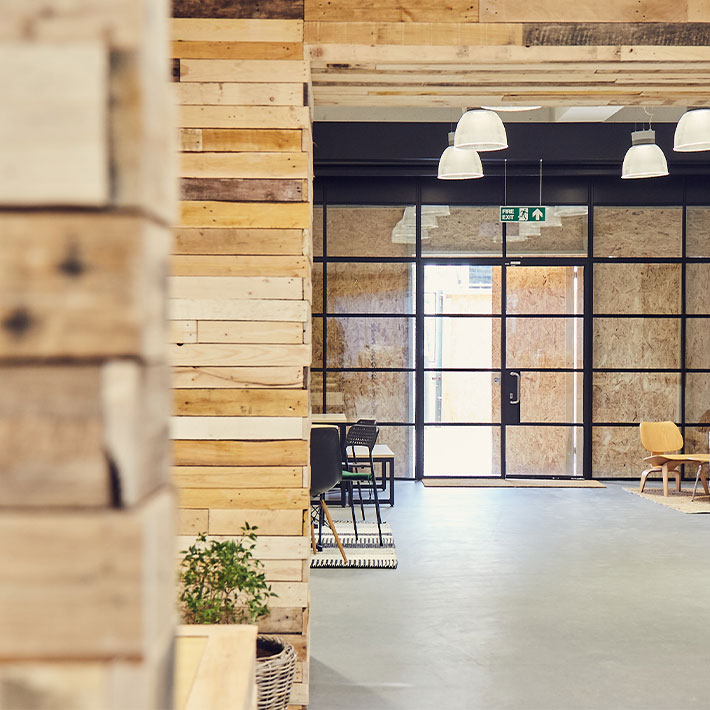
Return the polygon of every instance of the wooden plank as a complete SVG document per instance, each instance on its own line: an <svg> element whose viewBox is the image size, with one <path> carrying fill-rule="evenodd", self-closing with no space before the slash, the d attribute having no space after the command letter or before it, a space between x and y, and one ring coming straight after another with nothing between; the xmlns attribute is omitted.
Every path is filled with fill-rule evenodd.
<svg viewBox="0 0 710 710"><path fill-rule="evenodd" d="M169 322L169 337L168 342L173 343L197 343L197 321L193 320L174 320Z"/></svg>
<svg viewBox="0 0 710 710"><path fill-rule="evenodd" d="M172 15L176 18L199 18L281 20L303 20L303 0L270 0L266 2L253 2L253 0L173 0ZM210 707L209 704L202 707Z"/></svg>
<svg viewBox="0 0 710 710"><path fill-rule="evenodd" d="M0 577L0 627L0 660L36 659L59 660L85 659L108 660L117 657L140 659L146 656L157 640L167 638L173 626L172 606L164 602L174 594L174 570L171 558L173 532L171 524L174 502L172 494L166 487L137 507L89 512L23 511L5 509L0 512L0 563L4 572Z"/></svg>
<svg viewBox="0 0 710 710"><path fill-rule="evenodd" d="M176 84L178 104L185 105L259 106L303 106L303 83L271 83L267 84L226 82L222 83L188 83Z"/></svg>
<svg viewBox="0 0 710 710"><path fill-rule="evenodd" d="M446 3L426 2L409 2L405 3L400 0L387 0L334 3L330 0L306 0L304 17L306 21L337 22L373 21L380 22L471 22L475 23L479 21L478 0L450 0Z"/></svg>
<svg viewBox="0 0 710 710"><path fill-rule="evenodd" d="M198 256L174 256L172 260L171 273L176 276L192 275L197 276L272 276L307 278L310 274L312 264L307 257L299 256L224 256L200 255Z"/></svg>
<svg viewBox="0 0 710 710"><path fill-rule="evenodd" d="M273 600L272 604L276 607L307 607L309 603L309 585L305 582L272 582L272 589L278 596L278 601ZM227 513L233 511L218 511L221 513Z"/></svg>
<svg viewBox="0 0 710 710"><path fill-rule="evenodd" d="M304 465L308 459L308 442L302 440L282 441L239 441L179 440L174 442L174 465L221 466L252 466L257 465L280 466ZM214 534L231 534L221 533L211 530Z"/></svg>
<svg viewBox="0 0 710 710"><path fill-rule="evenodd" d="M305 180L237 178L182 178L180 182L180 199L189 201L206 200L242 202L301 202L306 199L304 190Z"/></svg>
<svg viewBox="0 0 710 710"><path fill-rule="evenodd" d="M173 365L190 366L254 366L309 365L311 357L311 347L307 345L218 344L186 344L181 346L177 345L170 345L170 354Z"/></svg>
<svg viewBox="0 0 710 710"><path fill-rule="evenodd" d="M437 45L491 45L522 44L522 25L501 23L427 22L340 22L327 21L323 22L305 22L305 42L309 44L344 44Z"/></svg>
<svg viewBox="0 0 710 710"><path fill-rule="evenodd" d="M268 617L259 621L258 625L259 633L298 633L303 630L304 618L304 609L297 607L292 608L282 608L272 609Z"/></svg>
<svg viewBox="0 0 710 710"><path fill-rule="evenodd" d="M303 83L308 80L306 62L298 60L242 60L220 59L180 59L180 82L228 82L232 81L247 82Z"/></svg>
<svg viewBox="0 0 710 710"><path fill-rule="evenodd" d="M309 492L303 488L293 489L273 488L247 489L243 490L230 488L226 489L180 488L178 499L181 508L240 509L261 509L265 510L306 509L309 505Z"/></svg>
<svg viewBox="0 0 710 710"><path fill-rule="evenodd" d="M562 0L550 0L522 5L515 0L480 0L480 22L595 22L601 20L608 23L617 22L683 22L687 20L687 5L685 1L665 0L618 0L608 1L601 4L577 3L573 4Z"/></svg>
<svg viewBox="0 0 710 710"><path fill-rule="evenodd" d="M202 151L203 148L202 143L202 129L186 128L179 129L180 143L180 151Z"/></svg>
<svg viewBox="0 0 710 710"><path fill-rule="evenodd" d="M103 206L109 202L108 107L108 78L109 68L107 48L101 41L62 45L6 44L0 47L0 90L5 108L0 115L0 206L43 205Z"/></svg>
<svg viewBox="0 0 710 710"><path fill-rule="evenodd" d="M167 269L169 232L146 219L125 215L47 212L6 212L0 215L3 255L0 261L0 358L103 357L141 355L149 360L163 358L166 335L164 321L164 275Z"/></svg>
<svg viewBox="0 0 710 710"><path fill-rule="evenodd" d="M304 384L304 367L179 367L173 368L173 383L176 388L247 388L282 387L302 388Z"/></svg>
<svg viewBox="0 0 710 710"><path fill-rule="evenodd" d="M223 509L210 509L209 531L210 535L221 535L238 534L246 522L257 526L261 535L302 536L302 530L303 510L287 510ZM301 601L308 595L303 589L297 586L293 593L289 593L283 598L279 592L279 599L271 601L271 606L275 607L282 606L287 607L302 606L306 605ZM272 590L277 591L274 584Z"/></svg>
<svg viewBox="0 0 710 710"><path fill-rule="evenodd" d="M180 127L252 129L301 129L310 127L311 123L310 111L309 107L289 106L276 106L272 107L258 106L229 107L221 106L182 106L178 113L178 123Z"/></svg>
<svg viewBox="0 0 710 710"><path fill-rule="evenodd" d="M200 331L197 340L202 343L246 343L299 344L304 342L303 324L298 322L221 321L200 321Z"/></svg>
<svg viewBox="0 0 710 710"><path fill-rule="evenodd" d="M688 22L706 22L710 21L710 5L704 0L687 0L688 12Z"/></svg>
<svg viewBox="0 0 710 710"><path fill-rule="evenodd" d="M290 277L234 276L170 276L169 281L169 290L171 298L180 299L246 299L269 300L276 299L280 300L299 299L303 298L303 279Z"/></svg>
<svg viewBox="0 0 710 710"><path fill-rule="evenodd" d="M311 206L307 203L226 203L211 201L182 201L180 205L180 226L195 227L284 228L310 228L311 218Z"/></svg>
<svg viewBox="0 0 710 710"><path fill-rule="evenodd" d="M261 178L272 179L307 178L309 169L308 156L302 152L292 153L282 152L270 153L250 152L238 153L216 152L205 152L201 153L186 153L181 156L180 172L183 177L204 178Z"/></svg>
<svg viewBox="0 0 710 710"><path fill-rule="evenodd" d="M170 318L179 319L215 320L219 321L230 320L279 321L288 320L298 322L306 322L310 317L310 307L307 302L294 300L278 300L196 299L170 299L168 303Z"/></svg>
<svg viewBox="0 0 710 710"><path fill-rule="evenodd" d="M172 56L178 58L233 59L303 59L303 45L299 42L230 42L208 41L173 41L172 46Z"/></svg>
<svg viewBox="0 0 710 710"><path fill-rule="evenodd" d="M301 467L287 466L228 467L177 466L172 468L172 481L177 488L225 489L234 488L240 489L263 488L296 488L301 484L302 474Z"/></svg>
<svg viewBox="0 0 710 710"><path fill-rule="evenodd" d="M279 536L270 536L259 529L254 553L257 558L263 560L277 560L296 559L304 561L310 559L310 541L305 537ZM179 535L176 539L176 550L180 551L188 547L195 542L195 535ZM210 535L210 539L214 539L218 541L237 540L240 536L241 531L239 529L236 533L223 535L219 534Z"/></svg>
<svg viewBox="0 0 710 710"><path fill-rule="evenodd" d="M178 509L177 535L192 536L207 532L208 528L209 510Z"/></svg>
<svg viewBox="0 0 710 710"><path fill-rule="evenodd" d="M264 440L295 439L304 436L304 427L301 418L287 417L236 417L222 416L214 417L192 416L180 416L171 418L170 427L170 435L174 439L211 440Z"/></svg>
<svg viewBox="0 0 710 710"><path fill-rule="evenodd" d="M255 151L262 152L275 152L279 151L294 152L299 152L302 148L301 130L297 129L280 130L276 129L230 129L204 128L202 132L202 149L208 152L232 151L237 152Z"/></svg>
<svg viewBox="0 0 710 710"><path fill-rule="evenodd" d="M269 390L249 389L245 390L205 389L174 390L174 400L173 413L179 416L280 416L307 417L309 405L307 390Z"/></svg>
<svg viewBox="0 0 710 710"><path fill-rule="evenodd" d="M677 22L673 23L646 23L642 22L628 23L587 22L581 23L525 24L523 28L523 44L531 46L643 45L660 46L706 46L710 44L710 26L706 23Z"/></svg>
<svg viewBox="0 0 710 710"><path fill-rule="evenodd" d="M254 254L265 255L302 255L305 239L303 230L297 229L242 229L220 228L180 228L175 231L174 253L188 255L250 255Z"/></svg>
<svg viewBox="0 0 710 710"><path fill-rule="evenodd" d="M212 41L235 42L290 42L299 43L303 41L303 22L298 20L224 19L180 19L172 19L172 40L177 41Z"/></svg>

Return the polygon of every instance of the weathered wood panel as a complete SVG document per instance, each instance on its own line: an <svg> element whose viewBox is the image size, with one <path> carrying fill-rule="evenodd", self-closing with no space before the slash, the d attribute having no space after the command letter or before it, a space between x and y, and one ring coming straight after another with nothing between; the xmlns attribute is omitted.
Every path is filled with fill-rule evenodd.
<svg viewBox="0 0 710 710"><path fill-rule="evenodd" d="M303 59L303 44L295 42L229 42L207 41L175 41L172 45L172 56L176 58L234 59L291 59L298 60Z"/></svg>
<svg viewBox="0 0 710 710"><path fill-rule="evenodd" d="M255 366L306 365L310 363L311 353L311 345L276 345L254 344L186 344L181 346L177 345L171 346L170 354L173 365L212 366Z"/></svg>
<svg viewBox="0 0 710 710"><path fill-rule="evenodd" d="M304 386L304 367L202 367L192 366L190 367L173 367L173 380L175 388L262 388L266 387L289 388L300 388Z"/></svg>
<svg viewBox="0 0 710 710"><path fill-rule="evenodd" d="M232 81L268 83L292 82L301 83L308 81L307 65L304 61L292 60L239 60L217 59L180 59L180 82L228 82Z"/></svg>
<svg viewBox="0 0 710 710"><path fill-rule="evenodd" d="M196 128L273 129L304 129L310 127L309 109L305 107L277 106L272 107L256 106L247 106L236 109L223 106L181 106L178 115L178 123L179 127ZM260 149L265 150L266 146Z"/></svg>
<svg viewBox="0 0 710 710"><path fill-rule="evenodd" d="M172 298L179 299L249 299L270 300L275 299L292 300L299 300L303 298L303 279L290 277L232 276L172 276L169 280L169 291Z"/></svg>
<svg viewBox="0 0 710 710"><path fill-rule="evenodd" d="M541 2L522 4L513 0L480 0L480 22L596 22L600 20L607 22L681 22L687 21L687 3L683 0L614 0L596 4L588 3L570 3L563 0L545 0Z"/></svg>
<svg viewBox="0 0 710 710"><path fill-rule="evenodd" d="M177 83L177 89L178 103L184 105L267 106L303 106L303 85L291 83L276 83L270 84L225 82L223 83Z"/></svg>
<svg viewBox="0 0 710 710"><path fill-rule="evenodd" d="M450 0L446 3L426 2L402 2L402 0L368 0L357 2L350 1L334 3L330 0L306 0L304 17L306 21L354 22L361 21L394 22L470 22L475 23L479 21L479 0Z"/></svg>
<svg viewBox="0 0 710 710"><path fill-rule="evenodd" d="M214 417L192 416L172 417L170 428L173 439L214 440L241 439L246 440L272 440L304 438L304 424L300 418L288 417L241 417L218 416Z"/></svg>
<svg viewBox="0 0 710 710"><path fill-rule="evenodd" d="M302 468L295 466L221 467L207 466L178 466L172 468L172 481L177 488L221 489L284 488L295 488L301 485L302 477Z"/></svg>
<svg viewBox="0 0 710 710"><path fill-rule="evenodd" d="M169 335L168 342L173 343L197 343L197 321L193 320L174 320L169 322Z"/></svg>
<svg viewBox="0 0 710 710"><path fill-rule="evenodd" d="M209 128L203 128L201 134L202 138L201 149L210 152L230 151L235 152L275 152L279 151L294 152L301 150L302 142L302 131L297 129L284 130L274 129L269 130L256 128L252 129L229 128L225 129Z"/></svg>
<svg viewBox="0 0 710 710"><path fill-rule="evenodd" d="M178 18L219 18L242 19L282 20L294 20L303 19L303 0L173 0L173 17Z"/></svg>
<svg viewBox="0 0 710 710"><path fill-rule="evenodd" d="M298 229L271 229L267 228L255 229L213 228L196 229L192 228L180 228L175 231L174 254L219 255L278 255L289 254L300 255L304 253L305 239L303 231Z"/></svg>
<svg viewBox="0 0 710 710"><path fill-rule="evenodd" d="M180 466L253 466L257 465L280 466L299 466L308 460L308 442L300 440L284 441L210 441L176 440L174 444L174 464Z"/></svg>
<svg viewBox="0 0 710 710"><path fill-rule="evenodd" d="M305 390L265 390L251 389L239 390L190 389L186 390L175 390L173 412L180 416L285 416L308 417L308 398Z"/></svg>
<svg viewBox="0 0 710 710"><path fill-rule="evenodd" d="M229 300L211 299L170 299L169 304L170 317L177 319L219 320L285 321L306 322L310 316L309 304L302 301L260 300L243 300L233 299Z"/></svg>
<svg viewBox="0 0 710 710"><path fill-rule="evenodd" d="M585 23L561 23L527 24L523 26L522 43L527 46L601 46L605 45L705 46L710 45L710 26L706 23L646 23L642 22L632 23L587 22Z"/></svg>
<svg viewBox="0 0 710 710"><path fill-rule="evenodd" d="M182 155L180 170L182 177L203 178L262 178L266 179L285 178L306 178L308 174L308 156L302 152L295 153L280 152L272 153L246 152L242 153L210 152L192 153ZM272 202L277 200L266 200Z"/></svg>
<svg viewBox="0 0 710 710"><path fill-rule="evenodd" d="M200 331L197 340L202 343L244 343L299 344L304 342L304 324L292 322L261 322L239 321L200 321Z"/></svg>
<svg viewBox="0 0 710 710"><path fill-rule="evenodd" d="M269 228L277 227L306 229L310 227L310 205L306 203L225 203L213 201L185 201L180 203L181 211L180 218L181 226L208 227Z"/></svg>
<svg viewBox="0 0 710 710"><path fill-rule="evenodd" d="M283 276L303 278L310 278L311 262L307 257L297 256L242 256L206 255L188 256L183 255L172 257L172 274L176 276L248 276ZM255 250L260 248L258 244L254 244Z"/></svg>
<svg viewBox="0 0 710 710"><path fill-rule="evenodd" d="M299 536L303 534L303 512L299 510L265 510L243 509L210 509L209 520L209 535L231 535L238 534L246 522L259 528L260 535ZM306 605L306 584L297 586L296 593L282 597L279 591L279 600L273 600L271 605L275 607L282 606L290 607ZM277 585L272 585L274 592Z"/></svg>
<svg viewBox="0 0 710 710"><path fill-rule="evenodd" d="M250 201L259 202L300 202L304 200L304 180L268 179L216 178L183 178L180 183L182 200L193 201L206 200L244 202Z"/></svg>
<svg viewBox="0 0 710 710"><path fill-rule="evenodd" d="M266 21L258 19L194 19L174 18L172 22L172 39L176 41L251 42L290 42L303 43L303 22L298 20L272 20Z"/></svg>
<svg viewBox="0 0 710 710"><path fill-rule="evenodd" d="M303 509L309 506L309 496L307 491L300 487L300 480L299 487L294 489L272 488L247 489L185 488L179 488L179 505L183 508L203 508L280 510Z"/></svg>

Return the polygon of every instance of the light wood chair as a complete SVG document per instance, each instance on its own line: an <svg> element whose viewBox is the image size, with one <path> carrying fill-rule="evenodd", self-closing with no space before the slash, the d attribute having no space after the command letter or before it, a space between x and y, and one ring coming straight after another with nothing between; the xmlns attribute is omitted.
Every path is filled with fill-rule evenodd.
<svg viewBox="0 0 710 710"><path fill-rule="evenodd" d="M683 437L675 423L668 421L661 422L641 422L640 427L641 442L644 448L652 454L643 459L651 466L642 472L639 491L643 492L648 477L653 473L658 473L662 475L664 497L669 495L669 486L668 481L670 472L674 475L676 482L676 490L681 491L681 481L680 466L686 464L695 464L700 467L710 461L710 454L685 454L673 453L683 448ZM708 489L707 472L698 472L706 495L710 493Z"/></svg>

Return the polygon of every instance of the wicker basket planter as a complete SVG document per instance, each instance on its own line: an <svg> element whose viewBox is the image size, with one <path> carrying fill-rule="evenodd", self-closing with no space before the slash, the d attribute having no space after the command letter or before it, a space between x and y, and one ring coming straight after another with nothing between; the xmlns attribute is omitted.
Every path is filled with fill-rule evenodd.
<svg viewBox="0 0 710 710"><path fill-rule="evenodd" d="M295 669L296 655L294 647L279 637L273 636L259 635L257 639L257 661L256 666L257 710L287 710L289 704ZM259 658L260 654L270 651L274 654L267 657Z"/></svg>

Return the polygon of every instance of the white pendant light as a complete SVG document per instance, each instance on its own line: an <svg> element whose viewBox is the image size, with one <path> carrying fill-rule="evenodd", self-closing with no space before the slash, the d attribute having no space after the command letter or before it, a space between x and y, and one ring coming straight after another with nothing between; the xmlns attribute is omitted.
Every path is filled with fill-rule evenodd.
<svg viewBox="0 0 710 710"><path fill-rule="evenodd" d="M503 122L495 112L488 110L478 109L467 111L459 120L455 133L454 146L461 149L474 150L481 152L505 149L508 145L506 132Z"/></svg>
<svg viewBox="0 0 710 710"><path fill-rule="evenodd" d="M643 131L635 131L631 133L632 143L625 156L622 168L622 179L628 179L649 178L669 175L666 159L662 151L655 143L655 131L650 129Z"/></svg>
<svg viewBox="0 0 710 710"><path fill-rule="evenodd" d="M677 125L674 136L674 151L681 152L694 152L710 150L710 109L697 109L686 112L682 115Z"/></svg>
<svg viewBox="0 0 710 710"><path fill-rule="evenodd" d="M506 106L481 106L482 109L494 111L499 112L520 112L537 110L543 107L541 106L525 106L510 105Z"/></svg>
<svg viewBox="0 0 710 710"><path fill-rule="evenodd" d="M454 137L454 133L449 133L449 146L445 149L440 158L438 169L438 178L443 180L464 179L473 179L483 177L483 170L480 158L478 154L475 150L464 150L457 148L453 145Z"/></svg>

